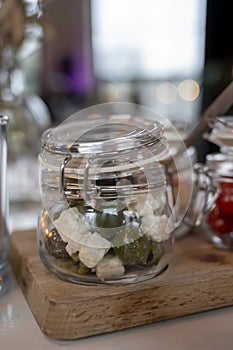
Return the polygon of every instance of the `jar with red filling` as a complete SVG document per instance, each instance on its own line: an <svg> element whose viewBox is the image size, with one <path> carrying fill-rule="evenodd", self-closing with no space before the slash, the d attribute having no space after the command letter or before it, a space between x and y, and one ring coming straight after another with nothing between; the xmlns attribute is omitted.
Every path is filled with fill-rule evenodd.
<svg viewBox="0 0 233 350"><path fill-rule="evenodd" d="M231 250L233 249L233 115L228 115L224 116L219 116L209 119L209 125L211 130L203 135L204 138L220 147L220 153L210 154L206 156L206 163L208 171L208 175L212 183L218 190L217 195L215 195L215 199L211 207L207 212L204 225L207 236L213 243L216 247Z"/></svg>
<svg viewBox="0 0 233 350"><path fill-rule="evenodd" d="M207 156L208 174L212 180L213 184L218 188L216 198L210 209L206 215L204 225L206 234L208 238L216 247L233 250L233 155L229 154L217 153L219 154L211 154Z"/></svg>

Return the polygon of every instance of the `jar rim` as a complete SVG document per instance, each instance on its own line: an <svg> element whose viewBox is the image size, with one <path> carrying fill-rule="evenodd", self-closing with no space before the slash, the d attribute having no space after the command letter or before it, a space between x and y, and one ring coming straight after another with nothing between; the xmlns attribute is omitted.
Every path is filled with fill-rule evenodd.
<svg viewBox="0 0 233 350"><path fill-rule="evenodd" d="M211 153L206 156L206 164L209 170L210 175L214 177L216 177L220 175L223 176L227 176L232 177L233 175L233 156L232 154L218 153Z"/></svg>
<svg viewBox="0 0 233 350"><path fill-rule="evenodd" d="M47 151L52 153L67 154L69 151L73 157L82 154L95 154L128 151L145 147L152 149L156 148L159 152L157 153L164 153L164 149L166 145L166 141L163 135L164 131L163 125L157 121L148 120L138 117L131 117L126 118L127 123L119 116L110 115L106 118L99 118L96 120L91 118L82 121L78 120L72 120L71 122L65 123L56 128L47 129L42 136L42 148Z"/></svg>

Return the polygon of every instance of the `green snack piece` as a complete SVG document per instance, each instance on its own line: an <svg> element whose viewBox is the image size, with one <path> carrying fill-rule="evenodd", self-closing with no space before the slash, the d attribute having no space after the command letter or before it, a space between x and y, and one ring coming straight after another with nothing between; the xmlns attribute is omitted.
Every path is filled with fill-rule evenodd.
<svg viewBox="0 0 233 350"><path fill-rule="evenodd" d="M76 261L74 262L79 262L80 260L79 259L79 255L77 251L75 254L74 252L71 256L72 260Z"/></svg>
<svg viewBox="0 0 233 350"><path fill-rule="evenodd" d="M70 256L68 257L70 258L64 258L56 259L56 262L53 262L60 268L65 269L69 270L67 269L72 269L74 265L74 263Z"/></svg>
<svg viewBox="0 0 233 350"><path fill-rule="evenodd" d="M86 274L91 270L85 265L85 264L80 261L79 265L77 267L77 273L79 274L83 274L81 275Z"/></svg>
<svg viewBox="0 0 233 350"><path fill-rule="evenodd" d="M150 244L151 248L147 259L147 264L148 266L157 265L162 256L164 252L164 249L161 243L151 242Z"/></svg>
<svg viewBox="0 0 233 350"><path fill-rule="evenodd" d="M123 224L124 226L124 216L122 211L118 212L117 214L107 213L100 212L96 211L93 218L92 225L93 229L97 231L102 237L110 241L112 241L115 236L121 231L122 227Z"/></svg>
<svg viewBox="0 0 233 350"><path fill-rule="evenodd" d="M157 265L162 256L164 252L164 249L161 243L158 243L151 241L145 235L138 238L132 242L128 244L123 245L113 248L114 253L122 260L124 264L135 265L150 266ZM139 232L134 231L134 235L135 234L139 235ZM131 226L131 231L132 229L136 230L136 228ZM133 232L131 232L131 239L133 236Z"/></svg>
<svg viewBox="0 0 233 350"><path fill-rule="evenodd" d="M99 228L117 228L122 226L124 221L124 218L123 211L120 211L116 214L100 212L96 211L95 221L95 225Z"/></svg>
<svg viewBox="0 0 233 350"><path fill-rule="evenodd" d="M119 231L124 224L124 216L123 211L119 211L117 214L108 212L104 212L98 211L93 208L89 206L78 206L78 210L85 216L85 218L89 224L93 232L95 231L99 233L102 237L107 239L111 241L113 237L114 237L116 232L120 232Z"/></svg>
<svg viewBox="0 0 233 350"><path fill-rule="evenodd" d="M148 256L151 250L151 246L150 242L146 236L144 235L145 236L139 238L133 242L117 247L113 248L115 254L122 260L124 264L135 265L143 265L143 266L147 265L147 262Z"/></svg>
<svg viewBox="0 0 233 350"><path fill-rule="evenodd" d="M68 271L72 272L74 274L86 274L90 272L91 270L84 264L80 261L81 262L76 262L69 257L70 258L62 259L57 259L56 262L57 266L62 269Z"/></svg>
<svg viewBox="0 0 233 350"><path fill-rule="evenodd" d="M132 224L127 224L129 225L122 226L118 232L115 232L114 236L112 239L112 245L115 247L119 247L124 246L127 244L132 243L138 239L139 238L143 236L143 234L139 227L140 226L135 226Z"/></svg>
<svg viewBox="0 0 233 350"><path fill-rule="evenodd" d="M64 242L61 238L59 234L55 228L47 233L46 234L44 244L45 242L45 248L49 254L57 258L69 258L69 256L65 248L67 243Z"/></svg>
<svg viewBox="0 0 233 350"><path fill-rule="evenodd" d="M76 274L80 274L82 275L86 274L90 272L90 270L86 265L81 262L81 261L77 263L71 260L72 262L72 264L67 264L66 268L70 270L71 271Z"/></svg>
<svg viewBox="0 0 233 350"><path fill-rule="evenodd" d="M83 262L79 260L79 253L77 252L78 253L73 253L71 256L71 257L75 263L73 266L72 270L76 273L81 274L85 274L89 272L90 270Z"/></svg>

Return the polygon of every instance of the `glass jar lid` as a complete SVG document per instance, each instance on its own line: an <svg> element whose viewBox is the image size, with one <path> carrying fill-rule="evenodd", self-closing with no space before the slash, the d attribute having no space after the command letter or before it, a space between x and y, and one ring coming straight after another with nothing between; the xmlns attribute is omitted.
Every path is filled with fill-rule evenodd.
<svg viewBox="0 0 233 350"><path fill-rule="evenodd" d="M233 116L229 115L230 116L227 115L223 116L219 116L212 118L211 117L208 121L209 126L213 129L208 133L203 133L203 137L209 141L212 142L220 147L222 152L227 153L233 153Z"/></svg>
<svg viewBox="0 0 233 350"><path fill-rule="evenodd" d="M233 158L232 154L218 153L214 153L212 154L208 154L206 157L206 164L208 168L208 172L212 177L216 178L220 176L229 177L233 177Z"/></svg>
<svg viewBox="0 0 233 350"><path fill-rule="evenodd" d="M67 173L71 173L78 172L80 176L86 169L84 164L89 164L89 177L93 172L96 174L95 168L98 167L98 174L109 173L113 173L119 171L128 170L135 167L135 162L139 166L143 166L153 161L159 161L167 155L168 151L166 139L163 134L165 129L159 121L136 116L134 111L128 109L135 105L129 104L114 103L94 106L77 113L65 120L59 127L47 130L42 137L42 149L39 159L41 164L55 170L61 167L61 158ZM128 113L122 113L125 108L125 104ZM116 105L118 110L113 109Z"/></svg>
<svg viewBox="0 0 233 350"><path fill-rule="evenodd" d="M43 149L52 153L66 154L71 151L73 157L81 155L111 153L127 151L146 147L157 154L162 156L166 150L166 141L163 135L163 126L158 122L130 116L120 115L111 115L105 118L95 115L89 115L87 120L74 120L74 117L63 123L57 128L47 130L42 137L42 143Z"/></svg>

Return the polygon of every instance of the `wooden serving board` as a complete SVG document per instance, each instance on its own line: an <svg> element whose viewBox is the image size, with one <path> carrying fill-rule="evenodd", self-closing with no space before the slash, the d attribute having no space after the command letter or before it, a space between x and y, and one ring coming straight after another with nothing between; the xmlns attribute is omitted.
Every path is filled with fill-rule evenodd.
<svg viewBox="0 0 233 350"><path fill-rule="evenodd" d="M42 332L53 338L60 339L74 339L118 330L213 309L233 305L233 253L219 250L211 246L200 233L196 232L185 237L175 243L174 254L169 268L161 275L153 279L144 282L123 286L84 286L62 281L57 278L44 267L37 252L35 231L13 232L10 242L10 257L13 269L31 310Z"/></svg>

